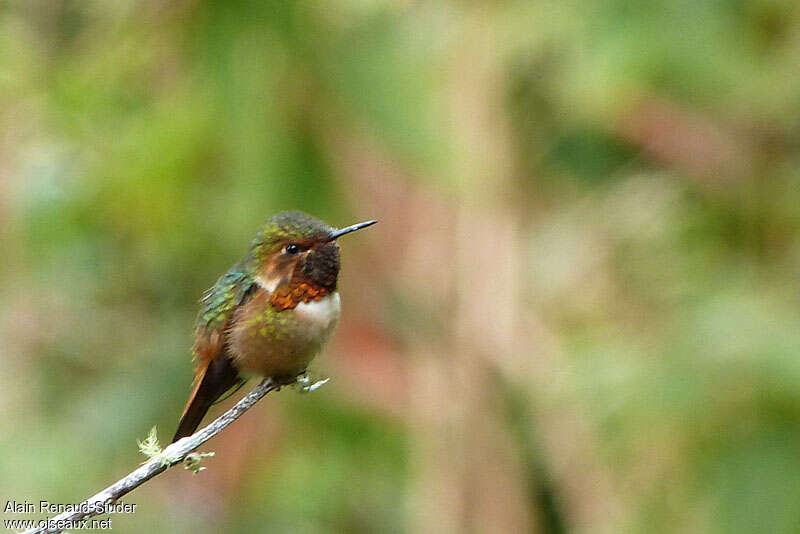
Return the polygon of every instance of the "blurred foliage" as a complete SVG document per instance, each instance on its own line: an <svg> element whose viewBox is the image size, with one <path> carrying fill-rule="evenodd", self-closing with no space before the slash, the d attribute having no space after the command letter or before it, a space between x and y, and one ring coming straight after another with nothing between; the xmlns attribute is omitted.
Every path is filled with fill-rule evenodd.
<svg viewBox="0 0 800 534"><path fill-rule="evenodd" d="M139 461L135 444L153 424L170 435L189 389L191 328L198 296L243 253L258 225L277 210L300 208L340 226L369 216L383 220L374 232L343 244L343 322L323 364L334 381L311 396L272 395L210 446L217 454L197 478L176 469L134 492L137 514L112 517L116 532L501 532L800 532L800 173L800 6L790 0L411 2L337 0L333 2L0 0L0 234L5 260L0 263L3 370L0 374L0 487L6 499L73 503L123 475Z"/></svg>

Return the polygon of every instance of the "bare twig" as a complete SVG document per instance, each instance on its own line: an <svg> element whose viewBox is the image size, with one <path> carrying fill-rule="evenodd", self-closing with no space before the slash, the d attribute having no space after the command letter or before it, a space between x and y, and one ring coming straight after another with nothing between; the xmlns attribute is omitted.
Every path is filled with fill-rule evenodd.
<svg viewBox="0 0 800 534"><path fill-rule="evenodd" d="M158 456L154 457L120 480L74 507L74 511L68 511L43 521L40 526L26 531L22 534L40 534L61 532L66 529L74 528L83 519L105 513L105 506L112 504L145 482L174 465L181 462L190 454L242 415L268 393L280 387L271 378L265 378L256 387L229 410L208 425L192 435L181 439L165 448Z"/></svg>

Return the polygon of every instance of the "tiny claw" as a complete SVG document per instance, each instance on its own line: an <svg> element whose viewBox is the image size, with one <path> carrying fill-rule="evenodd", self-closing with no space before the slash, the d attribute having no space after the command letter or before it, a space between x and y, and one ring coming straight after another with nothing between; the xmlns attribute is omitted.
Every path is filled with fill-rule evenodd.
<svg viewBox="0 0 800 534"><path fill-rule="evenodd" d="M298 380L297 389L299 393L303 394L312 392L319 388L328 382L331 378L326 378L312 382L310 378L306 377L306 379L302 381Z"/></svg>
<svg viewBox="0 0 800 534"><path fill-rule="evenodd" d="M331 378L324 378L326 379L319 380L310 385L306 387L306 391L310 392L315 390L327 383L330 379Z"/></svg>

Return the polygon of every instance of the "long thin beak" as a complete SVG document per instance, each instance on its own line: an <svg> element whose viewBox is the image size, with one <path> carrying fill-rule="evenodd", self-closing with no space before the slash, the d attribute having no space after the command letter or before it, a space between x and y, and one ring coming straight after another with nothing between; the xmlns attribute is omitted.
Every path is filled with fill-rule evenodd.
<svg viewBox="0 0 800 534"><path fill-rule="evenodd" d="M333 241L344 235L355 231L372 225L378 222L377 220L371 220L352 225L341 229L335 230L330 234L328 241Z"/></svg>

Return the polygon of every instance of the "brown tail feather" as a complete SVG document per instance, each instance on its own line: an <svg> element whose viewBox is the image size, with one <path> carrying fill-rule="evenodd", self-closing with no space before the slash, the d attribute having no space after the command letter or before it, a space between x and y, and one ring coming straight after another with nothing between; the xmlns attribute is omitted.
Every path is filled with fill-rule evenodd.
<svg viewBox="0 0 800 534"><path fill-rule="evenodd" d="M193 434L212 404L227 391L238 384L241 380L230 359L222 355L210 361L205 369L201 369L198 373L196 385L187 403L172 442Z"/></svg>

